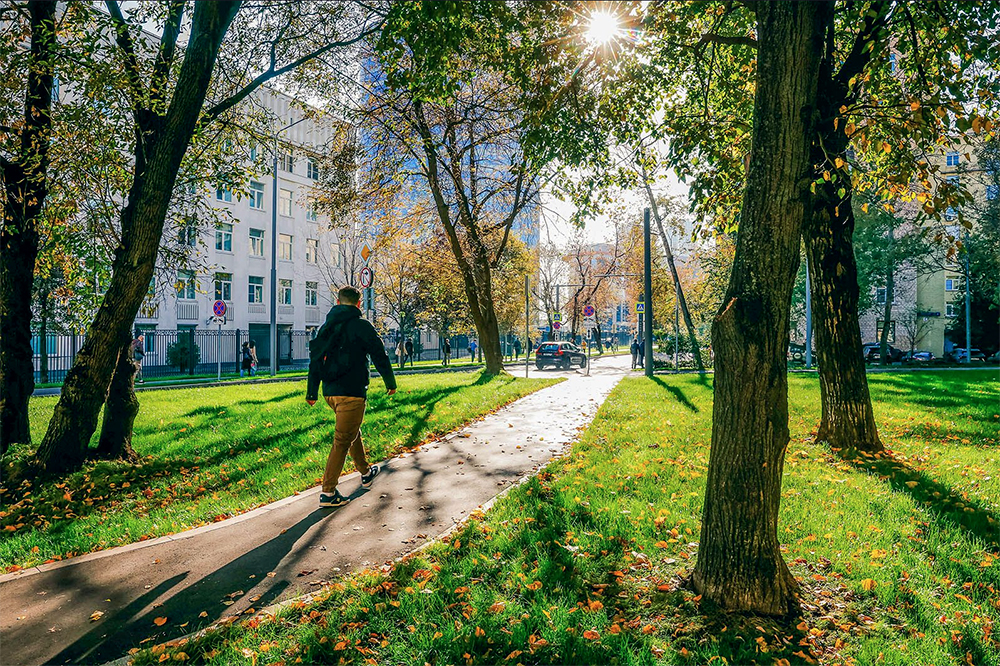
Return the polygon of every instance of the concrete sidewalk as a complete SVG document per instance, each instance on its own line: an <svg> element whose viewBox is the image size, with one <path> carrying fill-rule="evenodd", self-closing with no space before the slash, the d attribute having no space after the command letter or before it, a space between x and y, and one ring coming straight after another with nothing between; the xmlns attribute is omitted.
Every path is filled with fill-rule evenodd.
<svg viewBox="0 0 1000 666"><path fill-rule="evenodd" d="M533 376L567 375L567 381L528 396L467 427L417 451L390 460L370 491L359 488L357 473L341 479L341 490L354 500L338 510L317 509L319 487L229 520L168 537L45 565L0 577L0 660L4 665L102 663L118 658L139 644L149 645L185 635L224 617L253 612L273 603L316 589L320 582L357 569L389 562L439 535L525 475L531 474L574 441L619 379L627 373L628 359L622 356L594 363L590 374L530 370ZM166 617L161 627L153 621Z"/></svg>

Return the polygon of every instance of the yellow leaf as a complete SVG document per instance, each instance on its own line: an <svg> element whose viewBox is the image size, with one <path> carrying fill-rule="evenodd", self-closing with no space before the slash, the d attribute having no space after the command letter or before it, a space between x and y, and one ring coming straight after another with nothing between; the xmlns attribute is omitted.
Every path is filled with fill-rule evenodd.
<svg viewBox="0 0 1000 666"><path fill-rule="evenodd" d="M167 618L165 617L158 617L153 620L154 625L158 626L162 626L167 622Z"/></svg>
<svg viewBox="0 0 1000 666"><path fill-rule="evenodd" d="M882 149L886 154L891 153L891 147L889 143L884 141L882 143Z"/></svg>
<svg viewBox="0 0 1000 666"><path fill-rule="evenodd" d="M845 164L845 162L842 158L838 157L836 158L835 159L835 167L838 169L842 168Z"/></svg>
<svg viewBox="0 0 1000 666"><path fill-rule="evenodd" d="M871 591L877 587L877 582L872 579L863 579L862 582L862 588L866 591Z"/></svg>
<svg viewBox="0 0 1000 666"><path fill-rule="evenodd" d="M603 608L603 604L598 600L592 600L588 603L588 607L590 611L595 612L599 611Z"/></svg>
<svg viewBox="0 0 1000 666"><path fill-rule="evenodd" d="M105 614L101 611L95 611L90 615L90 620L93 622L98 620Z"/></svg>

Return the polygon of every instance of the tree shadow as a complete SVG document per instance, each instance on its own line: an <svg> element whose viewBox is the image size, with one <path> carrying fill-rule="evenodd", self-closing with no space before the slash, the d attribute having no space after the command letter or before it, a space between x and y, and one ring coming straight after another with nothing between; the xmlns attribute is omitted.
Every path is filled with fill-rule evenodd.
<svg viewBox="0 0 1000 666"><path fill-rule="evenodd" d="M947 486L900 461L889 457L868 458L856 457L845 460L860 471L887 481L894 490L911 496L914 500L931 508L938 515L987 544L988 548L1000 553L1000 523L997 516L975 500L965 498Z"/></svg>
<svg viewBox="0 0 1000 666"><path fill-rule="evenodd" d="M119 657L132 647L149 638L158 643L180 637L231 613L228 602L241 613L248 602L258 609L269 605L279 598L290 585L287 579L269 578L265 575L281 566L294 568L294 562L287 562L286 558L298 541L311 527L330 515L329 511L317 509L274 538L220 567L191 585L177 590L155 607L146 612L141 610L186 578L188 574L179 574L122 608L106 615L101 624L65 648L52 659L50 663L105 663ZM108 597L126 596L129 588L123 585L122 590L107 589ZM249 591L235 590L252 575L256 576L256 586L244 584ZM157 629L153 621L156 616L169 618L169 624ZM59 585L79 585L80 581L66 580ZM72 567L68 567L66 577L73 579ZM241 604L252 592L256 598ZM115 628L113 633L106 632L109 625ZM202 612L207 612L207 618L198 618Z"/></svg>
<svg viewBox="0 0 1000 666"><path fill-rule="evenodd" d="M669 384L659 377L654 376L652 381L665 389L674 396L677 401L692 412L697 413L700 411L698 407L691 402L680 388Z"/></svg>

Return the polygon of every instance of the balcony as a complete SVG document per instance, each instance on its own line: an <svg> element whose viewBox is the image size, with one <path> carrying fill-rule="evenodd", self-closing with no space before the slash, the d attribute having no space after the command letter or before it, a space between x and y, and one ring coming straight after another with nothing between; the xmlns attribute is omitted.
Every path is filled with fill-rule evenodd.
<svg viewBox="0 0 1000 666"><path fill-rule="evenodd" d="M322 321L320 309L315 306L305 306L305 322L308 324L317 324Z"/></svg>
<svg viewBox="0 0 1000 666"><path fill-rule="evenodd" d="M197 301L177 301L177 320L199 320L199 305Z"/></svg>
<svg viewBox="0 0 1000 666"><path fill-rule="evenodd" d="M154 301L147 301L141 305L137 315L137 319L152 320L158 319L159 304Z"/></svg>
<svg viewBox="0 0 1000 666"><path fill-rule="evenodd" d="M277 311L278 315L294 316L294 306L290 305L278 305Z"/></svg>

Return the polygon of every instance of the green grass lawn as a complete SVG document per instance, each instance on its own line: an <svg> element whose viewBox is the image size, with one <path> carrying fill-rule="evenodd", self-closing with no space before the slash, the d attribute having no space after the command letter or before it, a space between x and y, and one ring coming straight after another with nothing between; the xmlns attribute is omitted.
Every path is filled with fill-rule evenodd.
<svg viewBox="0 0 1000 666"><path fill-rule="evenodd" d="M164 535L230 517L318 484L332 442L334 419L322 400L311 408L304 401L305 382L176 389L139 394L142 407L135 423L134 447L144 459L138 467L118 462L99 462L67 477L38 485L0 486L0 569L9 570ZM446 433L500 406L559 380L519 379L504 375L485 382L480 373L462 372L400 378L398 394L388 397L380 380L372 382L363 434L370 459L382 460L434 436ZM33 441L40 442L57 398L33 398L29 405ZM13 460L32 453L26 448L12 451Z"/></svg>
<svg viewBox="0 0 1000 666"><path fill-rule="evenodd" d="M1000 664L1000 559L997 542L1000 501L1000 411L996 370L988 371L887 374L869 377L878 421L899 462L868 468L840 461L811 439L820 414L817 378L808 374L790 377L792 439L786 459L780 525L784 556L801 585L803 616L787 621L717 613L683 584L695 561L710 440L712 380L694 375L624 379L572 452L471 520L451 536L386 571L363 571L327 588L314 603L289 606L274 619L257 618L224 626L199 640L165 645L136 655L136 663L151 663L183 653L198 663L428 663L809 664Z"/></svg>

